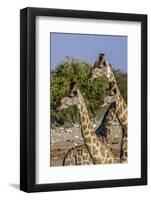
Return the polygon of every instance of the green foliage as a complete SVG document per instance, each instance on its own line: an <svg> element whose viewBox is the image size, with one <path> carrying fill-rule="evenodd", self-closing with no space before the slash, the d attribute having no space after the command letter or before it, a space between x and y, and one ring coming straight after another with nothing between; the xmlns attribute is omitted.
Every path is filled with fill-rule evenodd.
<svg viewBox="0 0 151 200"><path fill-rule="evenodd" d="M66 57L64 61L58 65L56 69L52 71L51 72L51 126L54 127L55 125L67 123L72 123L79 122L79 115L78 110L74 107L57 112L56 109L58 106L60 97L64 96L66 92L69 88L71 81L76 81L80 90L84 97L89 113L90 117L93 118L97 117L100 113L101 109L100 111L101 102L100 100L101 96L105 94L106 89L108 86L107 80L103 77L98 79L94 79L93 82L88 81L88 74L90 70L91 65L88 63L77 60L67 57ZM120 71L115 71L116 76L119 87L121 92L124 96L125 100L127 97L127 75L123 73Z"/></svg>
<svg viewBox="0 0 151 200"><path fill-rule="evenodd" d="M113 70L114 72L115 77L120 91L125 101L127 102L127 74L119 70Z"/></svg>

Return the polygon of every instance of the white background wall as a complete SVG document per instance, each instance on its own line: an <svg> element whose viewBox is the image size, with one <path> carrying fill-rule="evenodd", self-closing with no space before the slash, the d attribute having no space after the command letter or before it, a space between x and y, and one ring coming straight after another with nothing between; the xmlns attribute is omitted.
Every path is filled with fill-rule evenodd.
<svg viewBox="0 0 151 200"><path fill-rule="evenodd" d="M105 189L93 189L89 190L41 193L27 194L18 190L19 184L19 50L19 9L29 6L36 7L62 8L71 9L95 10L102 11L124 12L139 13L143 13L148 14L148 35L151 35L150 16L151 18L150 11L151 9L150 0L135 1L129 0L122 1L120 0L107 0L103 1L99 0L84 0L86 1L78 0L53 0L55 1L45 0L41 1L27 0L13 0L15 1L5 0L0 2L0 199L17 199L36 200L43 199L41 200L54 199L80 199L84 198L90 199L94 198L101 199L122 199L124 200L136 198L145 199L150 199L151 193L151 189L150 185L151 181L151 175L150 170L151 164L150 153L151 147L150 126L149 130L148 144L149 148L149 186L115 188ZM150 42L151 44L150 38L148 38L148 50L150 50ZM151 119L151 114L149 114L148 123ZM150 57L148 60L148 66L150 66ZM151 79L149 79L149 87L151 84ZM150 68L147 73L150 74ZM150 97L150 91L148 96ZM150 111L150 106L148 106L148 107Z"/></svg>

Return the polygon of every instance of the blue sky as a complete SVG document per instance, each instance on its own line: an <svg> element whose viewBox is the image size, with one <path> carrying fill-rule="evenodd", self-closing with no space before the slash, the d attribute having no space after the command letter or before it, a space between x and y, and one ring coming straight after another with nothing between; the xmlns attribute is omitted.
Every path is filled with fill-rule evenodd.
<svg viewBox="0 0 151 200"><path fill-rule="evenodd" d="M109 61L115 69L120 69L125 72L127 72L127 36L122 36L100 35L95 35L77 34L51 33L50 36L50 60L51 68L53 69L67 56L85 61L86 61L92 64L97 60L100 53L104 53Z"/></svg>

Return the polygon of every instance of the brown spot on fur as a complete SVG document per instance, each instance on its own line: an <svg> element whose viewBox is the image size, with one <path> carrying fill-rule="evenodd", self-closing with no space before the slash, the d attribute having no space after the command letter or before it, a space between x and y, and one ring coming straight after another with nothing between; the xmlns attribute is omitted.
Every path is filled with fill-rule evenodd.
<svg viewBox="0 0 151 200"><path fill-rule="evenodd" d="M106 152L102 151L101 152L102 157L105 157L105 153Z"/></svg>
<svg viewBox="0 0 151 200"><path fill-rule="evenodd" d="M107 162L109 164L113 162L112 159L108 159Z"/></svg>
<svg viewBox="0 0 151 200"><path fill-rule="evenodd" d="M89 133L88 129L87 131L84 132L84 135L88 135Z"/></svg>
<svg viewBox="0 0 151 200"><path fill-rule="evenodd" d="M119 114L123 112L123 108L121 104L120 104L118 108L117 109L117 114L119 115L121 115Z"/></svg>
<svg viewBox="0 0 151 200"><path fill-rule="evenodd" d="M83 126L83 129L86 129L87 127L87 125L85 123Z"/></svg>
<svg viewBox="0 0 151 200"><path fill-rule="evenodd" d="M90 130L91 128L91 124L89 122L88 127Z"/></svg>
<svg viewBox="0 0 151 200"><path fill-rule="evenodd" d="M94 153L95 155L98 151L99 150L95 147L97 146L92 146L93 155Z"/></svg>
<svg viewBox="0 0 151 200"><path fill-rule="evenodd" d="M99 147L99 142L96 142L96 146Z"/></svg>
<svg viewBox="0 0 151 200"><path fill-rule="evenodd" d="M127 129L127 121L126 124L122 124L122 128L126 133Z"/></svg>
<svg viewBox="0 0 151 200"><path fill-rule="evenodd" d="M91 137L89 137L85 139L86 143L91 143Z"/></svg>
<svg viewBox="0 0 151 200"><path fill-rule="evenodd" d="M88 125L89 120L87 116L86 121Z"/></svg>
<svg viewBox="0 0 151 200"><path fill-rule="evenodd" d="M82 116L82 122L85 122L85 116Z"/></svg>
<svg viewBox="0 0 151 200"><path fill-rule="evenodd" d="M92 152L92 146L89 144L87 144L87 145L89 152Z"/></svg>
<svg viewBox="0 0 151 200"><path fill-rule="evenodd" d="M96 143L96 138L93 138L93 142Z"/></svg>

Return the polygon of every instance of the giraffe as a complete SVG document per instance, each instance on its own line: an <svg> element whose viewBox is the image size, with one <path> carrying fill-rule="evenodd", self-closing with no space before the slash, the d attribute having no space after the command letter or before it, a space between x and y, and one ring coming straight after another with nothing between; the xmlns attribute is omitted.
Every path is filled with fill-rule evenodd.
<svg viewBox="0 0 151 200"><path fill-rule="evenodd" d="M93 161L85 145L80 145L73 147L69 149L65 155L65 156L63 160L63 166L68 165L88 165L93 164Z"/></svg>
<svg viewBox="0 0 151 200"><path fill-rule="evenodd" d="M108 89L107 90L107 95L103 97L102 101L105 103L100 107L103 107L109 104L111 104L112 106L113 103L117 105L114 106L116 106L116 110L117 114L114 116L118 115L117 116L122 127L123 133L124 134L126 135L124 136L123 134L123 137L121 143L121 149L124 149L121 152L122 161L124 162L127 161L127 122L126 120L126 124L122 123L123 122L125 118L124 118L122 122L122 114L121 110L119 106L120 106L120 102L124 101L124 98L123 100L120 94L118 90L117 92L116 86L117 87L115 82L111 83L110 84L110 85ZM127 118L127 107L126 103L123 103L125 115ZM123 154L123 158L122 156Z"/></svg>
<svg viewBox="0 0 151 200"><path fill-rule="evenodd" d="M89 164L93 164L92 159L90 156L88 151L85 145L80 145L80 149L78 145L74 148L69 149L68 152L67 152L63 162L63 165L80 165ZM99 128L99 132L97 129L96 132L96 133L100 140L105 143L110 147L111 147L112 140L111 135L111 128L113 124L114 120L113 118L115 118L114 113L115 105L113 104L109 106L108 110L105 114L101 124ZM60 111L65 108L67 108L72 105L67 97L63 96L65 97L60 98L59 103L60 101L60 105L57 110ZM83 157L84 153L86 155ZM76 151L77 149L77 153ZM81 152L82 151L84 152ZM79 156L76 156L77 155Z"/></svg>
<svg viewBox="0 0 151 200"><path fill-rule="evenodd" d="M71 106L75 106L78 108L80 115L81 127L82 135L84 140L85 146L92 159L94 165L95 164L102 164L115 163L115 160L113 155L108 146L100 140L99 139L96 135L94 130L92 128L88 113L87 108L84 101L83 97L75 82L72 82L70 86L70 91L68 96L64 96L60 101L60 109L67 108ZM73 157L75 157L74 154L75 153L72 153Z"/></svg>
<svg viewBox="0 0 151 200"><path fill-rule="evenodd" d="M95 131L96 134L100 139L101 140L107 144L110 148L111 150L112 148L112 140L113 142L112 135L112 130L113 124L116 118L115 111L116 113L116 106L115 102L112 102L109 106L104 116L100 125ZM109 97L111 96L109 96L101 97L104 99L100 100L104 102L104 104L100 106L103 107L109 104L109 99L110 101Z"/></svg>
<svg viewBox="0 0 151 200"><path fill-rule="evenodd" d="M106 95L105 95L102 97L101 98L100 100L102 100L100 101L104 103L100 106L103 107L104 107L110 104L112 104L112 103L117 101L118 99L119 101L120 95L117 91L116 88L115 83L111 83L109 88L106 89Z"/></svg>
<svg viewBox="0 0 151 200"><path fill-rule="evenodd" d="M111 65L108 62L104 54L100 54L99 59L99 60L95 62L94 66L91 68L89 76L89 80L94 80L92 79L104 76L106 77L109 83L109 91L110 91L114 94L112 99L113 101L115 97L116 102L111 102L112 105L114 103L116 107L115 111L113 114L117 117L122 128L122 134L121 149L120 156L121 162L127 162L127 158L128 154L127 149L127 111L127 105L121 94L116 81Z"/></svg>

